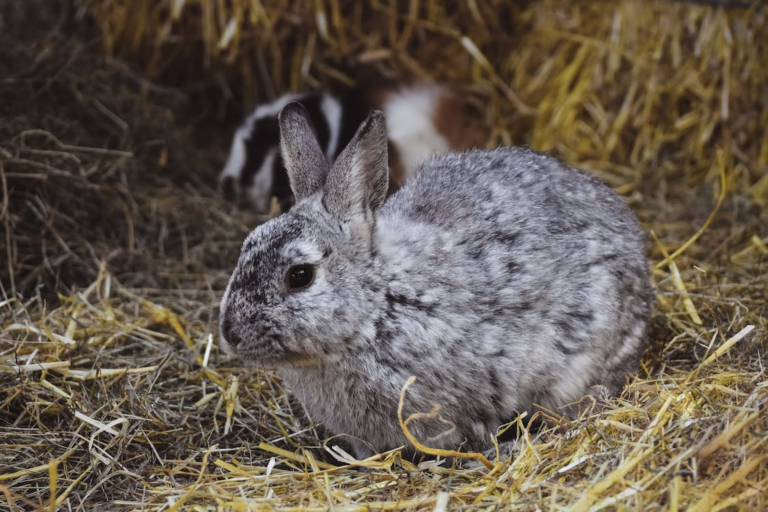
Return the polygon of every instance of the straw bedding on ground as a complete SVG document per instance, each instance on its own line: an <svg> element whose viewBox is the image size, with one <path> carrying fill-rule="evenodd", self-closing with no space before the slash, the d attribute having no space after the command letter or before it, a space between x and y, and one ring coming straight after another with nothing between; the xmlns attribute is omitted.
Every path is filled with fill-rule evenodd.
<svg viewBox="0 0 768 512"><path fill-rule="evenodd" d="M768 10L745 2L600 1L368 2L321 0L314 2L65 0L6 3L0 8L0 284L0 511L38 508L152 510L574 509L763 509L768 507L768 379L765 368L768 335ZM575 421L528 432L522 419L509 427L519 432L520 451L488 470L400 459L397 450L366 462L349 460L343 438L331 439L281 387L275 376L224 358L217 348L216 306L245 234L262 219L224 203L215 190L215 177L227 151L227 139L244 108L291 88L338 87L375 76L439 79L463 88L489 147L511 142L550 152L601 177L623 194L650 234L648 246L657 298L649 349L621 397Z"/></svg>

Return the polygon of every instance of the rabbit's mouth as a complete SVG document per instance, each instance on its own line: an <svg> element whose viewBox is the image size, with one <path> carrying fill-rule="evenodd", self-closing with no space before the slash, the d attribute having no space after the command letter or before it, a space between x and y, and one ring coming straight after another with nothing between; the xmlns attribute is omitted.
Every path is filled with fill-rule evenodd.
<svg viewBox="0 0 768 512"><path fill-rule="evenodd" d="M262 366L269 369L298 368L318 367L327 363L326 361L322 361L311 357L295 357L297 358L283 359L279 361L275 361L271 366L268 366L263 363L258 363Z"/></svg>
<svg viewBox="0 0 768 512"><path fill-rule="evenodd" d="M297 368L320 367L337 361L339 358L325 356L319 357L315 355L304 354L292 352L282 354L278 356L273 354L267 355L258 350L252 350L246 346L236 348L236 357L244 361L268 370L274 370L290 368Z"/></svg>
<svg viewBox="0 0 768 512"><path fill-rule="evenodd" d="M222 320L221 325L220 345L224 352L232 358L247 363L269 369L313 367L320 367L337 361L341 358L335 354L309 350L301 343L288 336L281 334L274 327L252 324L241 325L231 321L230 317L225 315Z"/></svg>

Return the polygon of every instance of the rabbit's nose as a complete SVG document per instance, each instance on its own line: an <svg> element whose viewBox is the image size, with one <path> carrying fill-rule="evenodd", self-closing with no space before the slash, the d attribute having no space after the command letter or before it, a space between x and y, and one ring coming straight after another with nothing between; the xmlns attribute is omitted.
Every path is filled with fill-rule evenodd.
<svg viewBox="0 0 768 512"><path fill-rule="evenodd" d="M222 338L230 347L234 348L240 343L241 339L236 331L233 327L232 323L229 317L225 315L221 322L220 327L220 333Z"/></svg>

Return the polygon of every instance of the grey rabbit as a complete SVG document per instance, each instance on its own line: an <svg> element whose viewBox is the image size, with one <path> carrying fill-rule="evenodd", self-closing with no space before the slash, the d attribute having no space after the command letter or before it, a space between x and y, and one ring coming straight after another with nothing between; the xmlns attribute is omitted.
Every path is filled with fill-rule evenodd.
<svg viewBox="0 0 768 512"><path fill-rule="evenodd" d="M425 162L403 188L388 198L387 135L383 113L373 110L332 166L322 152L306 110L291 102L279 114L282 154L297 203L289 212L256 228L247 238L221 304L220 321L223 349L247 361L275 369L311 415L333 432L349 435L358 458L408 444L397 419L398 396L410 375L416 377L405 398L405 416L441 405L439 417L413 422L408 427L420 442L439 449L488 450L499 426L538 406L556 411L586 395L618 394L643 353L652 298L642 230L621 197L600 181L541 153L510 147L436 156Z"/></svg>

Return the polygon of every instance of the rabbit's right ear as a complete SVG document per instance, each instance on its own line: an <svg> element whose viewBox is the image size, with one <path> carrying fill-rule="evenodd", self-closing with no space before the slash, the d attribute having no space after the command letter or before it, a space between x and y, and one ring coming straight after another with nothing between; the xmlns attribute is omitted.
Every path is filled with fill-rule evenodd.
<svg viewBox="0 0 768 512"><path fill-rule="evenodd" d="M325 188L324 204L329 211L343 218L366 212L376 213L384 203L388 186L389 175L386 121L382 112L372 111L334 163L328 177Z"/></svg>
<svg viewBox="0 0 768 512"><path fill-rule="evenodd" d="M280 145L283 161L289 177L290 185L297 202L302 199L314 194L322 189L329 171L329 163L320 146L314 127L307 111L304 106L297 102L291 102L282 109L278 116L280 132Z"/></svg>

